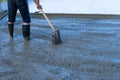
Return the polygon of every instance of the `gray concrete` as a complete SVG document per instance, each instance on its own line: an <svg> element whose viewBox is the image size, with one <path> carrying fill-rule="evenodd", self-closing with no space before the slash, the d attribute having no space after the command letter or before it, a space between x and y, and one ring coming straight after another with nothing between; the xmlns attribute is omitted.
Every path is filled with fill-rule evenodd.
<svg viewBox="0 0 120 80"><path fill-rule="evenodd" d="M22 34L21 21L22 23L20 16L17 16L17 18L15 26L14 38L13 40L9 39L7 25L7 18L2 19L0 22L0 80L120 80L120 26L120 16L104 15L49 15L49 17L55 27L60 30L60 32L63 43L59 45L53 45L51 42L51 35L52 31L49 26L45 19L41 16L37 15L31 15L32 19L31 28L31 41L27 42L23 40Z"/></svg>

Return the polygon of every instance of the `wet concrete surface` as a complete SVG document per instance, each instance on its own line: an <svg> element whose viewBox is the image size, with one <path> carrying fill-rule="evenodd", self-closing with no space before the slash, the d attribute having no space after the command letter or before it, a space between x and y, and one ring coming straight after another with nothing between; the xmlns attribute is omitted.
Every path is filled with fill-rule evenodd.
<svg viewBox="0 0 120 80"><path fill-rule="evenodd" d="M31 41L24 41L22 35L22 29L21 25L22 21L19 15L18 14L17 19L15 25L14 39L13 40L9 39L8 33L7 22L7 17L6 17L0 21L0 80L120 80L120 46L120 20L119 16L115 16L105 15L106 16L98 15L48 15L51 21L56 28L60 30L61 37L63 42L62 43L62 44L57 45L53 45L51 39L52 29L51 31L50 27L45 19L41 16L36 14L36 15L31 14L32 19L31 28Z"/></svg>

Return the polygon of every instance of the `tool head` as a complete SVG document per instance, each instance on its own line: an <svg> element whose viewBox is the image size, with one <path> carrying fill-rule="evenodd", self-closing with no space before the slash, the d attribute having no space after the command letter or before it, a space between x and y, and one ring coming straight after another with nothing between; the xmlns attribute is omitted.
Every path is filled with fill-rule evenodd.
<svg viewBox="0 0 120 80"><path fill-rule="evenodd" d="M55 30L57 31L52 32L52 43L55 44L60 44L62 42L59 30Z"/></svg>

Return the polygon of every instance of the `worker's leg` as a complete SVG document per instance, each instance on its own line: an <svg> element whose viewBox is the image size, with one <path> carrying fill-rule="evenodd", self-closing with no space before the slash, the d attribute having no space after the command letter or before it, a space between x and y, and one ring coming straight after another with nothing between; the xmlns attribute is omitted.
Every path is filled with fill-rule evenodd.
<svg viewBox="0 0 120 80"><path fill-rule="evenodd" d="M27 0L23 0L25 1L18 2L17 5L18 8L21 14L23 21L22 28L23 36L25 40L30 40L30 21L31 23L30 17L28 5Z"/></svg>
<svg viewBox="0 0 120 80"><path fill-rule="evenodd" d="M8 0L8 27L10 38L13 38L14 24L16 16L17 8L16 4L14 0Z"/></svg>

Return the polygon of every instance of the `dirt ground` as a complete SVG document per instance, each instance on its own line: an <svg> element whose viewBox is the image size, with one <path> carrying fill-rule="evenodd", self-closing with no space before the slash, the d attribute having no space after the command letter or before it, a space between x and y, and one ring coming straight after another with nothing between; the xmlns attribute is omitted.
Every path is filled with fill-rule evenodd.
<svg viewBox="0 0 120 80"><path fill-rule="evenodd" d="M64 15L66 14L60 15L48 15L51 21L56 28L60 30L60 32L62 40L62 44L57 45L53 45L51 39L51 35L52 31L50 27L46 21L41 15L37 15L31 14L32 21L31 26L31 41L25 41L23 40L21 23L22 23L21 17L18 15L16 20L14 34L14 38L13 40L9 39L8 33L7 22L7 17L3 18L5 19L0 20L0 80L120 80L120 20L120 16L106 15Z"/></svg>

